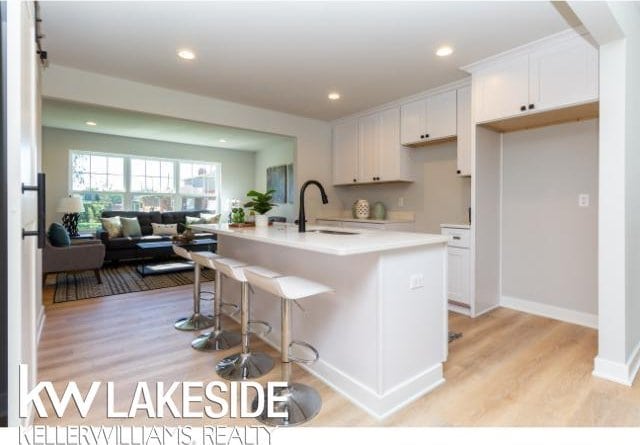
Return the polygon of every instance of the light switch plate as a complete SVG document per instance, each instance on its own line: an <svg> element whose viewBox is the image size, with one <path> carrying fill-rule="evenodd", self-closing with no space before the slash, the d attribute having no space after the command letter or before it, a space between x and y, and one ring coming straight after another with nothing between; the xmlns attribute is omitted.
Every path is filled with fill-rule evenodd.
<svg viewBox="0 0 640 445"><path fill-rule="evenodd" d="M588 194L579 194L578 201L579 208L580 207L589 207L590 203L590 195Z"/></svg>
<svg viewBox="0 0 640 445"><path fill-rule="evenodd" d="M415 289L419 288L424 287L424 275L422 274L414 274L410 276L410 289Z"/></svg>

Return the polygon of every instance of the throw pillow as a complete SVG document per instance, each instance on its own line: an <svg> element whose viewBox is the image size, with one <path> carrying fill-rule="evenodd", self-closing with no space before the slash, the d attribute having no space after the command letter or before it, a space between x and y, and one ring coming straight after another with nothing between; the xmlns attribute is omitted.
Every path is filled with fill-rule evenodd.
<svg viewBox="0 0 640 445"><path fill-rule="evenodd" d="M49 229L48 234L49 239L51 244L56 247L70 247L71 243L70 237L64 226L58 223L52 223Z"/></svg>
<svg viewBox="0 0 640 445"><path fill-rule="evenodd" d="M141 237L142 235L141 227L139 221L136 217L130 218L121 217L120 221L122 225L122 235L125 237Z"/></svg>
<svg viewBox="0 0 640 445"><path fill-rule="evenodd" d="M204 213L200 213L200 217L204 222L206 224L215 224L219 223L220 215L218 214Z"/></svg>
<svg viewBox="0 0 640 445"><path fill-rule="evenodd" d="M102 225L104 230L108 233L109 237L114 238L122 236L122 226L121 221L119 216L108 218L101 218Z"/></svg>
<svg viewBox="0 0 640 445"><path fill-rule="evenodd" d="M186 216L186 226L189 226L193 224L204 224L206 223L204 219L202 218L196 217Z"/></svg>
<svg viewBox="0 0 640 445"><path fill-rule="evenodd" d="M153 232L153 235L178 235L177 228L178 224L165 224L151 223Z"/></svg>

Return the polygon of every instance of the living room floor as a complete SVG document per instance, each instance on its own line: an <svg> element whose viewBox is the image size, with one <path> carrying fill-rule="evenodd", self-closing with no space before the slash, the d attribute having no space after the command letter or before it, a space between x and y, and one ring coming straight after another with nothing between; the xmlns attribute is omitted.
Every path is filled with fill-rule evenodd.
<svg viewBox="0 0 640 445"><path fill-rule="evenodd" d="M597 332L592 329L501 308L474 319L450 313L450 329L464 334L450 345L449 360L444 364L446 383L382 421L378 421L325 384L299 367L294 366L294 379L317 388L322 396L323 408L309 426L586 426L640 426L640 385L631 388L595 378L591 374L597 347ZM53 286L46 286L43 292L46 309L46 319L39 347L39 381L51 380L58 391L73 379L85 392L93 381L113 381L116 386L116 410L127 410L136 382L210 381L219 380L214 371L215 363L230 352L203 353L193 350L189 341L199 333L179 332L173 328L174 320L191 312L191 286L185 286L63 303L52 303ZM156 425L161 420L142 417L131 419L110 419L105 416L105 392L100 391L87 419L70 409L63 417L36 418L35 423L51 425L76 424L103 424ZM160 422L169 426L229 424L229 419L176 419L168 415ZM253 346L277 358L279 353L263 342L255 339ZM280 372L278 365L259 381L278 380ZM257 424L253 420L234 419L233 423L238 425ZM225 318L228 327L239 328L234 321ZM44 405L51 410L48 398Z"/></svg>

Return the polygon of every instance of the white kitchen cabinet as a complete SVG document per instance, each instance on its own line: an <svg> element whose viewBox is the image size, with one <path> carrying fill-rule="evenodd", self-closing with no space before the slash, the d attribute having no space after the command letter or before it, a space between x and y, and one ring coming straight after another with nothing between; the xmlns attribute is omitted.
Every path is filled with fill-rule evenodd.
<svg viewBox="0 0 640 445"><path fill-rule="evenodd" d="M415 145L437 140L455 137L457 132L457 115L456 90L453 90L426 97L427 98L405 104L401 108L401 141L402 145Z"/></svg>
<svg viewBox="0 0 640 445"><path fill-rule="evenodd" d="M334 185L341 185L359 183L393 182L400 181L411 181L409 151L400 144L400 110L398 106L358 118L342 122L336 125L333 132L334 174Z"/></svg>
<svg viewBox="0 0 640 445"><path fill-rule="evenodd" d="M529 104L533 105L535 109L541 110L557 108L569 104L598 100L598 50L582 38L575 38L561 44L540 49L530 54L529 59Z"/></svg>
<svg viewBox="0 0 640 445"><path fill-rule="evenodd" d="M470 268L470 251L468 248L448 247L448 299L452 302L469 306L471 305L470 290L470 278L469 274Z"/></svg>
<svg viewBox="0 0 640 445"><path fill-rule="evenodd" d="M358 120L350 120L336 124L333 129L333 185L350 184L358 181L359 174L358 171Z"/></svg>
<svg viewBox="0 0 640 445"><path fill-rule="evenodd" d="M471 68L473 93L474 119L476 123L485 123L523 115L527 115L594 101L598 100L598 51L582 35L575 36L533 48L529 51L513 56L506 56L500 60L482 63L478 66Z"/></svg>
<svg viewBox="0 0 640 445"><path fill-rule="evenodd" d="M461 88L457 90L457 173L462 176L471 176L471 149L472 145L471 138L472 123L471 122L471 86Z"/></svg>

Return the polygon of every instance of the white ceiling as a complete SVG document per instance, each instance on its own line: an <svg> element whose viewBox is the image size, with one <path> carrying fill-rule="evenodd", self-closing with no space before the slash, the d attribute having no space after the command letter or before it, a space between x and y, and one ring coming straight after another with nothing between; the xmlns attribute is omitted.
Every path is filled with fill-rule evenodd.
<svg viewBox="0 0 640 445"><path fill-rule="evenodd" d="M458 67L568 28L567 23L550 2L253 2L42 2L43 29L46 34L44 44L53 63L189 92L320 119L330 120L465 77ZM180 61L175 55L178 48L190 48L198 55L195 61ZM435 49L445 43L456 48L452 56L441 58L434 55ZM332 89L342 93L342 100L330 102L326 96Z"/></svg>
<svg viewBox="0 0 640 445"><path fill-rule="evenodd" d="M92 105L49 99L44 99L42 110L42 121L44 126L58 128L162 141L231 149L258 151L284 145L294 146L295 142L294 138L290 137L178 119L148 114ZM98 125L92 126L86 125L85 121L93 121ZM219 140L224 139L224 143Z"/></svg>

